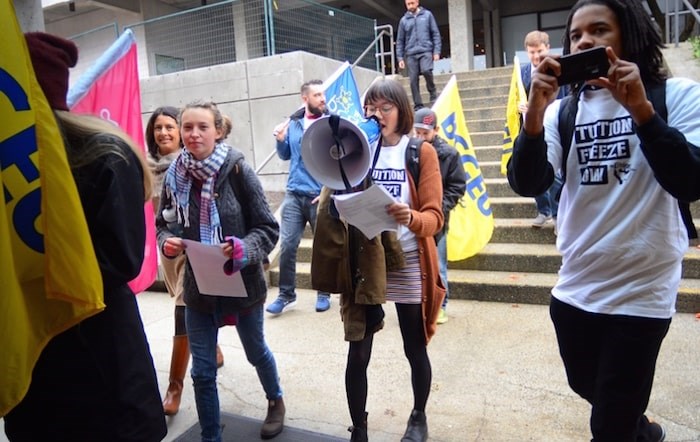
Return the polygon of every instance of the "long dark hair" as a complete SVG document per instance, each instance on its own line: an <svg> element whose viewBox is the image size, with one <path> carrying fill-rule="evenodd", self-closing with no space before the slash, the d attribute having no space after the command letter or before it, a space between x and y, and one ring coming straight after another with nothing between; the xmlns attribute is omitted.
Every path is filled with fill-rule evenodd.
<svg viewBox="0 0 700 442"><path fill-rule="evenodd" d="M664 62L661 50L664 47L658 27L654 23L642 5L641 0L578 0L572 8L567 20L566 29L563 39L563 54L569 54L571 45L570 34L572 18L579 9L591 5L601 5L610 9L616 16L619 24L623 54L617 54L620 58L634 63L638 66L642 80L645 85L662 83L668 76L664 68ZM581 88L583 84L575 84L572 89L576 92Z"/></svg>
<svg viewBox="0 0 700 442"><path fill-rule="evenodd" d="M177 108L170 106L163 106L156 109L152 114L148 121L145 133L147 148L150 155L155 159L159 158L158 146L155 140L154 127L157 117L163 115L172 118L179 131L178 119L179 111Z"/></svg>

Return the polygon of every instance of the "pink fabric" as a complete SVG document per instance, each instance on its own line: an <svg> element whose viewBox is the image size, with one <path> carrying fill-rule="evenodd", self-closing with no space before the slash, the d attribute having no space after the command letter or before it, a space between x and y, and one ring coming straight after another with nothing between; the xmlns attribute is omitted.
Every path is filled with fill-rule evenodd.
<svg viewBox="0 0 700 442"><path fill-rule="evenodd" d="M87 92L71 109L72 112L92 114L118 125L123 130L135 140L145 154L145 150L141 114L140 89L137 65L137 55L136 44L132 44L130 49L95 81ZM135 293L139 293L149 288L156 279L158 265L154 213L151 201L145 203L146 240L144 252L144 260L140 274L128 284Z"/></svg>

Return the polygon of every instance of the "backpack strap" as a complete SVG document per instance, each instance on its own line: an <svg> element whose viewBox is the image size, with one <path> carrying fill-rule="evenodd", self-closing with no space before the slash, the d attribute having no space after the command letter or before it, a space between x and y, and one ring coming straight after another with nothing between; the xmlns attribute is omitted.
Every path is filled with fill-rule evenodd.
<svg viewBox="0 0 700 442"><path fill-rule="evenodd" d="M240 201L244 200L246 197L246 193L242 189L243 186L242 181L242 176L240 162L242 161L242 157L233 165L233 169L232 173L229 173L229 178L230 184L234 192L235 197Z"/></svg>
<svg viewBox="0 0 700 442"><path fill-rule="evenodd" d="M406 161L406 166L413 179L416 188L418 188L419 179L420 173L420 167L419 163L420 159L420 147L424 141L422 139L415 137L411 137L408 143L405 155L406 156L405 163Z"/></svg>

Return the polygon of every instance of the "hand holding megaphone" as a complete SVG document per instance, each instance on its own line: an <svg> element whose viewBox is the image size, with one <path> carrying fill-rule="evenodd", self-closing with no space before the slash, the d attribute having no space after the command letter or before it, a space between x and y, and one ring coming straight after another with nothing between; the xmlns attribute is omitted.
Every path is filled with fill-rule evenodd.
<svg viewBox="0 0 700 442"><path fill-rule="evenodd" d="M370 145L378 139L380 132L378 123L375 118L364 120L356 124L349 120L335 115L321 117L309 126L302 137L301 155L306 168L313 177L321 183L334 190L344 190L358 185L366 176L371 166L372 152Z"/></svg>
<svg viewBox="0 0 700 442"><path fill-rule="evenodd" d="M290 122L290 118L286 118L286 120L285 120L274 127L273 132L273 136L280 142L284 141L286 134L286 132Z"/></svg>

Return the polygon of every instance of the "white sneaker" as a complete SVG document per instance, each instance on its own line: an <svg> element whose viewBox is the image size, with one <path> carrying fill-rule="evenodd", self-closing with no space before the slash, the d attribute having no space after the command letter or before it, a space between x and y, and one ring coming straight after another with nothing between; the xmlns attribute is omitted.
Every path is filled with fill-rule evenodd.
<svg viewBox="0 0 700 442"><path fill-rule="evenodd" d="M552 220L552 216L547 216L543 215L545 214L539 213L532 223L532 227L539 228L543 227L546 223Z"/></svg>

